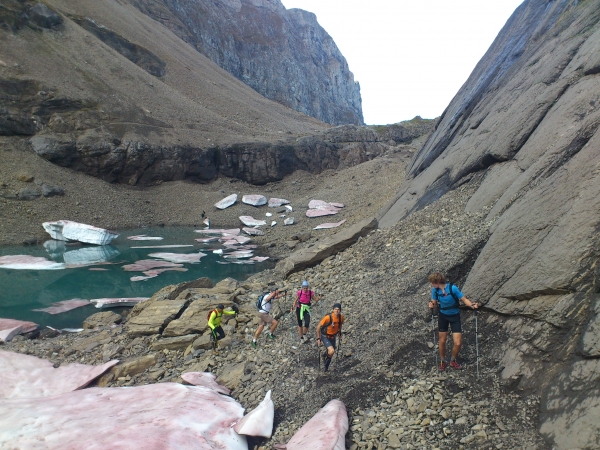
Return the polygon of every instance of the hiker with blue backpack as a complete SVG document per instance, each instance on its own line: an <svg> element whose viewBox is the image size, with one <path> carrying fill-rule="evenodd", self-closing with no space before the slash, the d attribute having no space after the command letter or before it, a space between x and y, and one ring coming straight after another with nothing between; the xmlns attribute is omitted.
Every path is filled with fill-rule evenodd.
<svg viewBox="0 0 600 450"><path fill-rule="evenodd" d="M472 309L479 309L478 303L472 302L461 292L457 286L447 282L446 278L441 272L433 272L428 278L431 285L431 299L428 306L433 310L439 306L438 323L439 345L439 352L441 360L438 366L438 371L444 371L449 366L457 370L462 368L456 359L461 348L462 342L462 330L459 306L461 301L468 307ZM454 345L452 351L449 365L446 360L446 345L448 330L449 326L451 328L453 341Z"/></svg>
<svg viewBox="0 0 600 450"><path fill-rule="evenodd" d="M273 334L279 322L271 316L270 313L272 306L272 301L286 295L287 291L281 292L275 286L270 292L266 292L258 297L256 304L258 311L260 322L257 330L254 335L253 340L251 345L255 348L257 347L257 341L265 326L270 325L270 329L268 335L268 339L275 339L275 335Z"/></svg>

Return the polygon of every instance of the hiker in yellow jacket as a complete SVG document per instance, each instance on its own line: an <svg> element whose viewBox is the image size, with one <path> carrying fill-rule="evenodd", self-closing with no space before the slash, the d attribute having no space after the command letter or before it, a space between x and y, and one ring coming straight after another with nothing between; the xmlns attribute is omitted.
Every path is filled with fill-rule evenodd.
<svg viewBox="0 0 600 450"><path fill-rule="evenodd" d="M231 311L224 311L224 304L218 304L215 309L210 312L208 316L208 325L211 330L213 342L213 351L216 356L218 353L216 349L218 344L218 340L225 338L225 333L220 325L223 314L230 315L236 315L238 311L237 305L234 304Z"/></svg>

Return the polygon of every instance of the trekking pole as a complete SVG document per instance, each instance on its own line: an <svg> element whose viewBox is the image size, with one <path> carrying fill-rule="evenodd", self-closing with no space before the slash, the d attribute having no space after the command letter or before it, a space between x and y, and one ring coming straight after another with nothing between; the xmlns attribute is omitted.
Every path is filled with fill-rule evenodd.
<svg viewBox="0 0 600 450"><path fill-rule="evenodd" d="M479 363L478 342L478 332L477 311L475 308L475 313L474 317L475 327L476 347L476 377L479 378Z"/></svg>
<svg viewBox="0 0 600 450"><path fill-rule="evenodd" d="M435 327L434 320L434 309L432 309L431 312L431 320L432 326L433 342L434 346L433 347L435 356L436 364L436 369L438 366L438 350L436 347Z"/></svg>

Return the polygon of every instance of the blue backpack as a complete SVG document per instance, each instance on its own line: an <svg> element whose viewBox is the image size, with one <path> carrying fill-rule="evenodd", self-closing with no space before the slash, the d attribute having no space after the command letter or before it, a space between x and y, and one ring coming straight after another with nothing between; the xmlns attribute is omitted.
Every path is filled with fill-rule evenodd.
<svg viewBox="0 0 600 450"><path fill-rule="evenodd" d="M270 294L270 292L266 292L261 295L258 298L256 302L256 306L259 311L263 309L263 301L264 297ZM272 301L272 298L267 302L268 303Z"/></svg>

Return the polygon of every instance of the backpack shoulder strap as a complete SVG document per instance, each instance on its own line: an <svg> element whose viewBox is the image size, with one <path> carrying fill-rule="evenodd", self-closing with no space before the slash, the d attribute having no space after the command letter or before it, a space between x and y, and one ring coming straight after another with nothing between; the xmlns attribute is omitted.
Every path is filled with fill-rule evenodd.
<svg viewBox="0 0 600 450"><path fill-rule="evenodd" d="M329 319L329 323L327 325L323 325L321 328L321 331L322 333L325 332L328 326L332 325L333 321L332 320L332 315L331 313L326 316L327 317L328 315Z"/></svg>
<svg viewBox="0 0 600 450"><path fill-rule="evenodd" d="M455 305L456 307L460 307L460 303L459 300L453 291L453 289L454 285L452 283L448 283L449 285L449 292L454 300L455 301Z"/></svg>

